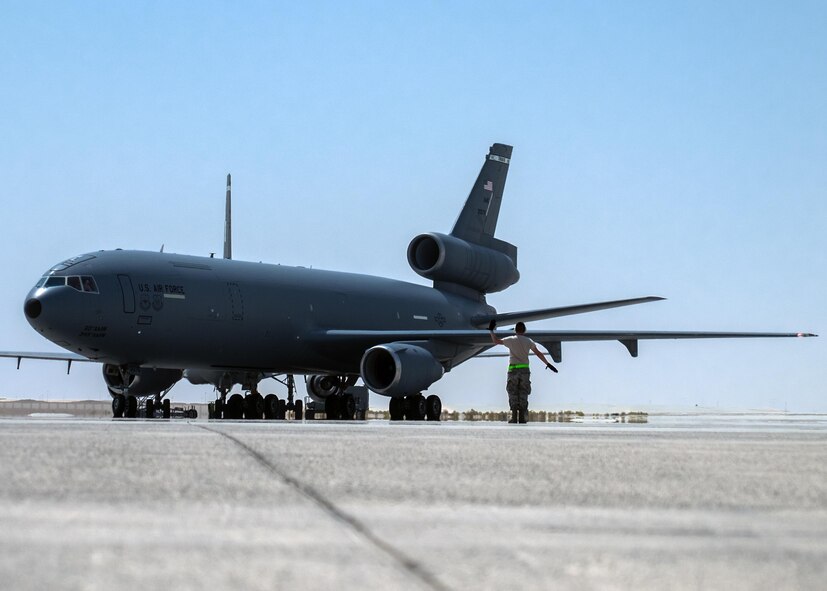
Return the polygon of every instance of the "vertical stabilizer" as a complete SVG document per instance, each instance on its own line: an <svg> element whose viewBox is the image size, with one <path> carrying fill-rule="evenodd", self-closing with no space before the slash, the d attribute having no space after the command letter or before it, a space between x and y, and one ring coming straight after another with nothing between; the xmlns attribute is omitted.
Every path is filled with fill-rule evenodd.
<svg viewBox="0 0 827 591"><path fill-rule="evenodd" d="M232 259L232 240L231 217L231 175L227 174L226 198L225 211L224 245L224 250L223 257L226 259Z"/></svg>
<svg viewBox="0 0 827 591"><path fill-rule="evenodd" d="M495 232L507 175L513 147L495 142L490 148L483 165L451 233L455 237L474 243L488 246L489 239L493 238Z"/></svg>
<svg viewBox="0 0 827 591"><path fill-rule="evenodd" d="M516 266L517 260L517 247L494 237L513 148L505 144L496 143L491 146L476 180L450 235L471 243L481 245L502 252L511 258Z"/></svg>

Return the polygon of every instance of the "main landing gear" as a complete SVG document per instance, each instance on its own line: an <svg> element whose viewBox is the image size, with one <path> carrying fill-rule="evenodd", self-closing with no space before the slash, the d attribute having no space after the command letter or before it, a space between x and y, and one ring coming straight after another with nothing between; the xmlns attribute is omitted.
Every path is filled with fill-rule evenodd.
<svg viewBox="0 0 827 591"><path fill-rule="evenodd" d="M389 413L391 421L399 421L403 420L416 421L428 420L429 421L440 421L442 410L442 406L441 399L436 395L430 395L426 397L419 393L409 396L391 398L389 404Z"/></svg>
<svg viewBox="0 0 827 591"><path fill-rule="evenodd" d="M156 410L160 408L162 417L166 419L170 418L171 414L170 400L165 398L161 400L160 395L152 395L140 398L129 394L112 394L112 410L114 418L136 418L140 416L147 418L156 418Z"/></svg>
<svg viewBox="0 0 827 591"><path fill-rule="evenodd" d="M227 396L229 388L220 390L221 395L209 408L209 419L252 420L284 420L288 418L288 413L292 411L294 420L302 420L304 412L302 400L295 400L295 383L293 375L288 375L284 381L277 380L286 385L288 389L288 395L286 399L281 399L275 394L261 395L257 389L257 383L250 384L250 391L245 395L238 393Z"/></svg>
<svg viewBox="0 0 827 591"><path fill-rule="evenodd" d="M346 392L329 396L324 400L322 405L325 416L328 420L364 420L366 411L358 406L355 396L350 392ZM313 413L313 419L317 413L322 411L314 408ZM308 411L308 418L312 418L309 413L312 411Z"/></svg>

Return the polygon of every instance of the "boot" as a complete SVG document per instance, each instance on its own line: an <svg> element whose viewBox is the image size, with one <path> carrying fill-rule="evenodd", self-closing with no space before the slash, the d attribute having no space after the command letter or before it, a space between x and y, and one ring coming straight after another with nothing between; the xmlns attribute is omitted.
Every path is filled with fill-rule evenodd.
<svg viewBox="0 0 827 591"><path fill-rule="evenodd" d="M507 422L510 424L514 424L518 423L518 419L519 411L517 410L512 410L511 413L511 419Z"/></svg>

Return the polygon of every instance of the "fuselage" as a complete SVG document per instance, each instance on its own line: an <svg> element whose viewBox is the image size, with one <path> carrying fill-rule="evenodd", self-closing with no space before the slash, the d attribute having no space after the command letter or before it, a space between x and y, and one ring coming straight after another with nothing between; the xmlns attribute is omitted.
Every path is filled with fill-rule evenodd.
<svg viewBox="0 0 827 591"><path fill-rule="evenodd" d="M278 265L153 252L116 250L86 254L54 266L27 296L25 310L28 322L42 335L67 350L106 363L164 368L232 368L280 372L307 373L322 372L357 373L363 351L314 338L322 331L332 329L387 330L471 329L470 317L494 311L487 304L428 287L380 277Z"/></svg>

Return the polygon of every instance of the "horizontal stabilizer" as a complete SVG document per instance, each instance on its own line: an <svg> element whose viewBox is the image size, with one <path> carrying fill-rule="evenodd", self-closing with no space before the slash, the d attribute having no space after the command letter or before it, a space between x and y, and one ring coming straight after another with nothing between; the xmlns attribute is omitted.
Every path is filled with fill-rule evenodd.
<svg viewBox="0 0 827 591"><path fill-rule="evenodd" d="M601 310L663 300L666 298L655 296L644 297L561 307L488 315L475 316L471 321L475 326L482 327L487 326L492 319L498 324L514 324L518 322L526 322L586 313Z"/></svg>

